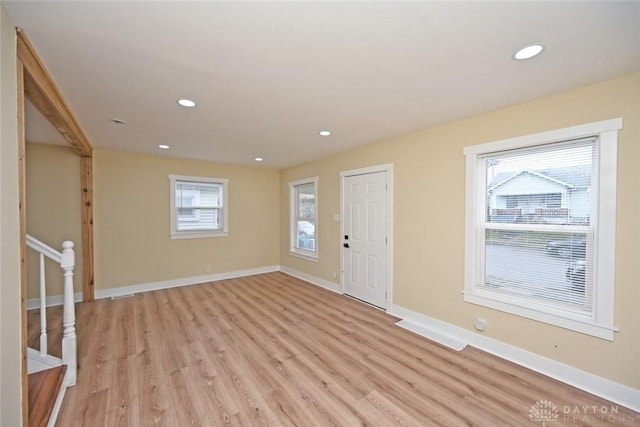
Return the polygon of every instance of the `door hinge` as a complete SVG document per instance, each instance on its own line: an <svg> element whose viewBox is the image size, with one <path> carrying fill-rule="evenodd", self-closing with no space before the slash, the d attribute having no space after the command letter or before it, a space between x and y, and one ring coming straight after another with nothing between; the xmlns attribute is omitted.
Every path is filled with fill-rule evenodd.
<svg viewBox="0 0 640 427"><path fill-rule="evenodd" d="M387 291L385 291L385 302L387 299Z"/></svg>

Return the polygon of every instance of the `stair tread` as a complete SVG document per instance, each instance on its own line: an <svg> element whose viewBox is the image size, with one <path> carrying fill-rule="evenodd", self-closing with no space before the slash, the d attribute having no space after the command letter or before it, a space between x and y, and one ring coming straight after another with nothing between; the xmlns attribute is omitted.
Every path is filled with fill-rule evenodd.
<svg viewBox="0 0 640 427"><path fill-rule="evenodd" d="M28 392L29 414L29 427L35 427L46 426L51 415L62 384L67 367L65 364L64 365L28 375Z"/></svg>

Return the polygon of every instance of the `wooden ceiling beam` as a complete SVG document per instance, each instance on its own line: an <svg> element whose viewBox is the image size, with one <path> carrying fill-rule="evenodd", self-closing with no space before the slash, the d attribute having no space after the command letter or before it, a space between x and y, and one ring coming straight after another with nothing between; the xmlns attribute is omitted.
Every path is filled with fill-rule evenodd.
<svg viewBox="0 0 640 427"><path fill-rule="evenodd" d="M21 92L63 136L81 158L81 175L82 197L81 201L83 257L83 301L90 301L94 300L94 261L93 218L93 148L78 124L55 84L22 31L18 29L17 36L17 49L18 63L20 67L19 74L22 79L22 88ZM24 101L21 97L18 107L24 109ZM24 146L24 132L22 132L22 143ZM26 283L22 284L26 292ZM26 216L23 222L26 224Z"/></svg>
<svg viewBox="0 0 640 427"><path fill-rule="evenodd" d="M17 40L17 55L24 67L24 81L25 97L30 100L33 104L63 136L81 157L91 157L93 149L89 141L83 132L54 82L22 31L19 30Z"/></svg>

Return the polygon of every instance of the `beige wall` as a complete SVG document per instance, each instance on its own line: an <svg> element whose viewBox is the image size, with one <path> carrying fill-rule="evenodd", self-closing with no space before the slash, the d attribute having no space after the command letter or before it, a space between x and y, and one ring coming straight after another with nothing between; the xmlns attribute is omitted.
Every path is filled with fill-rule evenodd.
<svg viewBox="0 0 640 427"><path fill-rule="evenodd" d="M16 68L16 40L14 26L4 8L0 4L0 261L0 422L1 426L22 426L21 356L22 352L21 331L20 259L18 173L17 103Z"/></svg>
<svg viewBox="0 0 640 427"><path fill-rule="evenodd" d="M279 171L267 168L233 166L206 162L101 150L96 150L94 160L94 206L96 290L206 275L274 265L279 265L278 239L279 235ZM229 237L171 240L169 217L169 174L224 178L229 178ZM205 273L205 265L210 265L211 273Z"/></svg>
<svg viewBox="0 0 640 427"><path fill-rule="evenodd" d="M82 229L81 206L80 158L71 147L28 143L26 147L26 183L27 209L27 233L40 240L58 251L62 251L62 242L70 239L73 243L76 254L76 267L74 271L74 288L76 292L82 292ZM39 257L35 251L29 249L27 259L28 299L39 297ZM46 264L47 296L63 295L63 277L60 265L48 260Z"/></svg>
<svg viewBox="0 0 640 427"><path fill-rule="evenodd" d="M487 336L640 390L640 369L637 359L640 349L640 266L638 259L640 244L640 108L640 73L624 77L453 123L408 136L364 147L328 158L281 171L280 188L280 255L281 265L336 283L331 274L340 268L340 247L339 224L332 221L333 215L339 212L339 171L386 163L394 163L394 247L393 304L412 310L473 331L473 322L478 316L487 319ZM624 128L619 135L619 149L615 323L620 329L613 342L607 341L463 302L464 224L464 166L463 147L513 137L607 119L623 116ZM319 175L319 233L320 261L313 263L290 256L288 252L288 181Z"/></svg>

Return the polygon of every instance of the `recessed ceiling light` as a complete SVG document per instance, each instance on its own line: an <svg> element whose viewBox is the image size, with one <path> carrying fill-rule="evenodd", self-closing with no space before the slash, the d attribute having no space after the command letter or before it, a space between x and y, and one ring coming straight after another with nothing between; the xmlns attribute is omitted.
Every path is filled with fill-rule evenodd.
<svg viewBox="0 0 640 427"><path fill-rule="evenodd" d="M323 130L319 132L319 135L324 136L329 136L331 135L331 131L325 130Z"/></svg>
<svg viewBox="0 0 640 427"><path fill-rule="evenodd" d="M544 45L535 43L537 44L532 44L525 47L517 51L513 56L514 59L519 60L524 60L532 58L540 54L544 49Z"/></svg>
<svg viewBox="0 0 640 427"><path fill-rule="evenodd" d="M169 145L162 144L158 145L159 150L160 149L164 149L165 150L170 149L170 146Z"/></svg>
<svg viewBox="0 0 640 427"><path fill-rule="evenodd" d="M191 108L196 106L196 103L192 100L184 98L182 99L177 100L177 101L178 104L184 107Z"/></svg>
<svg viewBox="0 0 640 427"><path fill-rule="evenodd" d="M257 162L262 162L264 159L260 157L256 157L255 160Z"/></svg>

